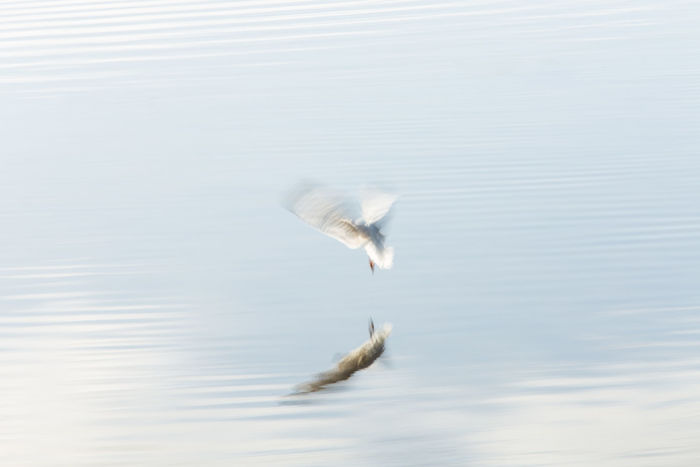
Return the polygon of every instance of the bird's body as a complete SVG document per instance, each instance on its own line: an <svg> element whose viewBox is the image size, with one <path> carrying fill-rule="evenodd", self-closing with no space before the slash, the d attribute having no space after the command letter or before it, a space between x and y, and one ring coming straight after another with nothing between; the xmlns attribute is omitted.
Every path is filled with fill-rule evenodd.
<svg viewBox="0 0 700 467"><path fill-rule="evenodd" d="M345 201L337 195L320 187L306 185L294 192L288 199L287 206L290 211L309 224L327 235L336 239L352 249L364 248L369 258L370 266L373 272L376 266L382 269L392 268L394 252L393 248L385 246L385 236L382 232L382 227L388 213L397 197L377 191L366 191L361 202L361 217L353 221L351 214L351 210Z"/></svg>

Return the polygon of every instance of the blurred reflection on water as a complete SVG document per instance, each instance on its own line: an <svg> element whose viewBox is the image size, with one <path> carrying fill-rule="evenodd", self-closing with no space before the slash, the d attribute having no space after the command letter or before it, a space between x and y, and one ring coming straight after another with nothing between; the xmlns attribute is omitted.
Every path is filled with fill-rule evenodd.
<svg viewBox="0 0 700 467"><path fill-rule="evenodd" d="M688 2L474 2L350 1L337 3L275 2L108 1L55 4L34 0L1 4L0 77L0 338L0 465L8 465L590 465L697 465L700 458L700 211L698 6ZM394 269L371 275L364 258L311 231L279 207L279 197L289 185L306 176L349 191L369 182L402 194L389 232L396 252ZM363 339L368 317L395 325L383 360L332 390L310 395L297 404L284 403L284 395Z"/></svg>

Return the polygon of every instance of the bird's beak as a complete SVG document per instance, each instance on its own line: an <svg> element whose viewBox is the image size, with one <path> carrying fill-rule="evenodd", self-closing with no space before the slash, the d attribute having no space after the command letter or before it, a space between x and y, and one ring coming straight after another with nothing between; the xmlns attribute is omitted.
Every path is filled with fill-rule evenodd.
<svg viewBox="0 0 700 467"><path fill-rule="evenodd" d="M372 271L373 274L374 272L374 270L375 266L372 260L370 258L369 263L370 267Z"/></svg>

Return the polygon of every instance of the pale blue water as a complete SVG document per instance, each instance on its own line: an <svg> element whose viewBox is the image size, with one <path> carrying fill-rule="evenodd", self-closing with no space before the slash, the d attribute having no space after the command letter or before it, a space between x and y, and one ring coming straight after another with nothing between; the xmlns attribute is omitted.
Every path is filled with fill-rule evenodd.
<svg viewBox="0 0 700 467"><path fill-rule="evenodd" d="M0 465L519 465L696 466L700 461L700 172L698 118L700 107L700 12L694 2L477 2L347 1L343 2L37 1L0 4L0 376ZM394 269L371 274L364 253L351 250L309 228L279 205L284 191L304 177L350 192L370 182L400 194L387 239L397 252ZM333 358L365 341L369 318L394 324L385 359L334 389L293 401L286 398L296 384L333 365Z"/></svg>

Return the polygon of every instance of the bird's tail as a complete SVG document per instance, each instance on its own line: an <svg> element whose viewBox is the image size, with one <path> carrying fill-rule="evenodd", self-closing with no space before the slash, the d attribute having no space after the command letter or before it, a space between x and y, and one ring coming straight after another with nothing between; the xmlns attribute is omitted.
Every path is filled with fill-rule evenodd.
<svg viewBox="0 0 700 467"><path fill-rule="evenodd" d="M369 242L365 247L366 252L375 265L382 269L390 269L393 264L394 254L394 250L392 247L378 248L373 242Z"/></svg>
<svg viewBox="0 0 700 467"><path fill-rule="evenodd" d="M384 264L379 266L385 269L389 269L393 266L394 252L394 251L393 247L386 247L383 252Z"/></svg>

